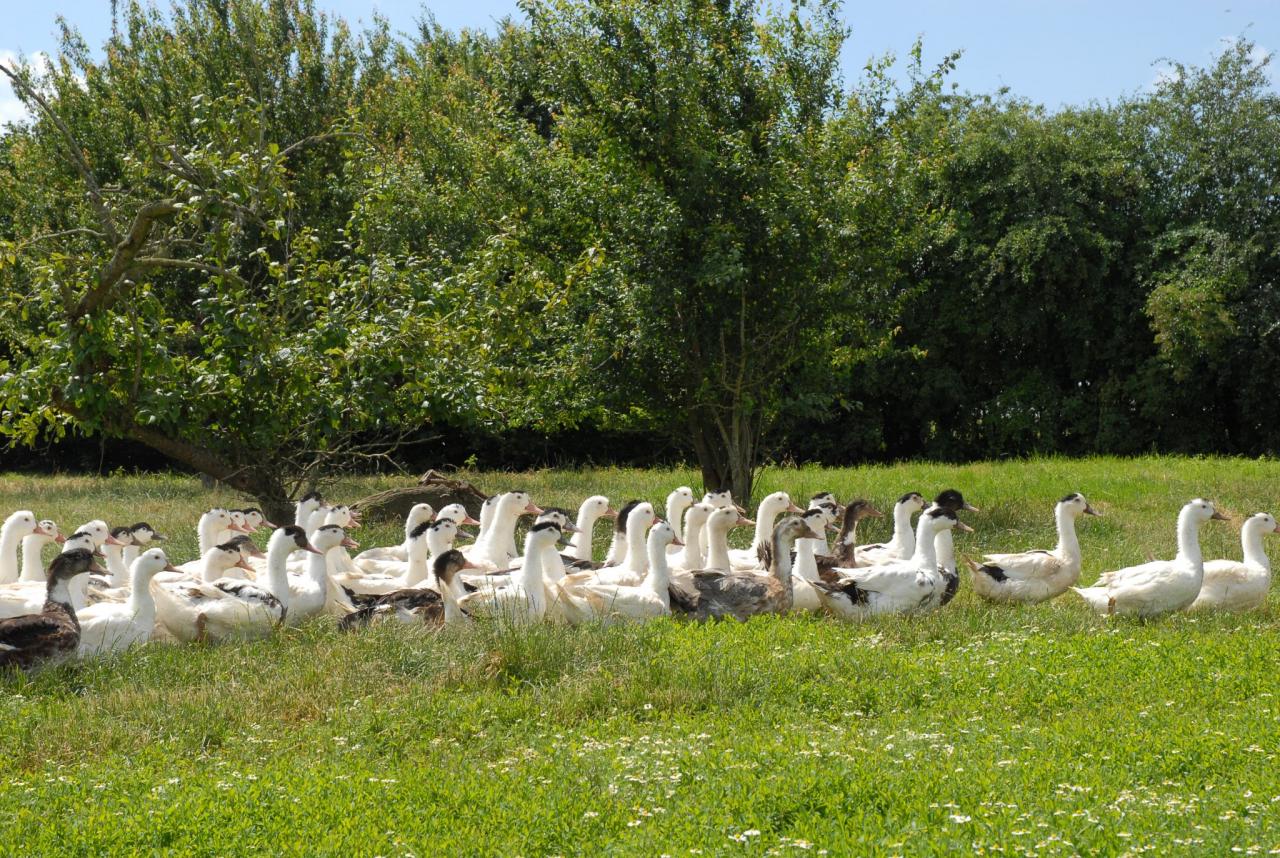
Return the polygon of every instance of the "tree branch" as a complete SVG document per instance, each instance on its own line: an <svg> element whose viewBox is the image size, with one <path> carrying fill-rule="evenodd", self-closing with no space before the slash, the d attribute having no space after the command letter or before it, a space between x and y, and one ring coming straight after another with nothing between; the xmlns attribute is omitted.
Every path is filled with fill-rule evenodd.
<svg viewBox="0 0 1280 858"><path fill-rule="evenodd" d="M279 158L286 159L295 152L314 145L334 139L349 138L355 138L360 136L357 132L343 131L334 131L310 136L302 139L288 146L279 153Z"/></svg>
<svg viewBox="0 0 1280 858"><path fill-rule="evenodd" d="M128 234L117 244L112 259L99 275L97 283L86 292L71 314L73 318L81 318L109 305L108 299L114 287L133 265L136 258L149 238L155 221L179 211L179 205L173 200L152 201L144 206L136 213Z"/></svg>
<svg viewBox="0 0 1280 858"><path fill-rule="evenodd" d="M15 90L21 95L36 103L44 114L54 123L63 138L74 165L84 181L91 204L95 210L100 224L111 241L115 242L120 239L114 221L102 195L102 191L85 158L81 147L69 128L42 96L15 71L0 63L0 69L10 80Z"/></svg>
<svg viewBox="0 0 1280 858"><path fill-rule="evenodd" d="M237 273L227 269L192 260L186 260L163 257L136 257L133 261L133 268L163 268L196 270L231 279L250 289L253 285Z"/></svg>

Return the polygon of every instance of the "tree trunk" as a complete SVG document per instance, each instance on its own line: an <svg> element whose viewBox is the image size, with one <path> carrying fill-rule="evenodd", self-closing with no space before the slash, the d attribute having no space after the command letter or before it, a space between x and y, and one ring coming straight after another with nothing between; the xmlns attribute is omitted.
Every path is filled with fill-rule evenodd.
<svg viewBox="0 0 1280 858"><path fill-rule="evenodd" d="M713 416L703 409L699 409L700 413L690 418L690 426L694 449L703 476L704 490L730 489L736 502L746 507L751 505L755 464L754 457L755 446L746 435L747 422L744 417L735 415L734 419L741 422L740 431L732 433L734 438L741 436L736 443L728 443Z"/></svg>

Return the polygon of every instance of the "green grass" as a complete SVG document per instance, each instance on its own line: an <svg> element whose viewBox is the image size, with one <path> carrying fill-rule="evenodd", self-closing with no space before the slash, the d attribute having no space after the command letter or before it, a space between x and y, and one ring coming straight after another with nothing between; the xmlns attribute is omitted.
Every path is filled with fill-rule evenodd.
<svg viewBox="0 0 1280 858"><path fill-rule="evenodd" d="M986 607L964 589L954 603L932 616L849 625L825 618L787 617L698 626L667 621L629 628L452 629L432 634L387 626L344 637L322 620L266 641L232 646L152 646L110 659L0 679L0 853L9 854L691 854L924 854L959 849L1008 854L1222 854L1280 849L1276 608L1248 616L1176 616L1149 623L1097 620L1072 596L1035 608ZM1052 502L1069 490L1082 490L1107 517L1080 523L1086 582L1104 569L1173 553L1176 508L1199 493L1240 514L1275 509L1280 463L1152 458L768 472L760 491L786 488L802 498L822 488L874 498L886 509L903 491L959 487L983 512L965 517L978 531L956 540L960 553L1052 546ZM67 526L100 515L115 523L144 519L171 534L177 560L194 553L194 518L207 504L238 499L205 491L188 478L32 478L0 476L0 510L26 506ZM689 472L609 470L470 476L485 488L524 487L541 503L574 506L587 492L659 500ZM1205 556L1238 555L1235 529L1214 523L1205 528ZM358 532L370 544L396 540L399 528L387 523ZM357 497L388 482L364 480L334 488L333 497Z"/></svg>

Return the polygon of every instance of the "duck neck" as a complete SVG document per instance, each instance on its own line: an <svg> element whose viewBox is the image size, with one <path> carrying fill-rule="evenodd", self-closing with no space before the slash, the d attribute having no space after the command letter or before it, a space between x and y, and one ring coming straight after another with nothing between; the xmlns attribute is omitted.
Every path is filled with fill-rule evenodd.
<svg viewBox="0 0 1280 858"><path fill-rule="evenodd" d="M655 540L651 540L647 546L650 569L642 585L650 590L669 609L669 597L670 569L667 556L666 546Z"/></svg>
<svg viewBox="0 0 1280 858"><path fill-rule="evenodd" d="M459 623L467 618L458 605L458 596L455 592L454 586L460 586L460 575L455 573L451 583L447 587L442 581L436 580L437 590L441 595L443 603L444 623L449 624Z"/></svg>
<svg viewBox="0 0 1280 858"><path fill-rule="evenodd" d="M687 509L692 505L692 501L687 497L679 494L673 494L668 498L666 506L667 520L675 531L676 538L683 540L683 518Z"/></svg>
<svg viewBox="0 0 1280 858"><path fill-rule="evenodd" d="M594 511L594 504L584 503L580 509L575 524L579 531L572 535L570 546L570 552L576 560L587 561L592 560L592 543L594 526L600 515Z"/></svg>
<svg viewBox="0 0 1280 858"><path fill-rule="evenodd" d="M1270 568L1270 562L1263 546L1265 531L1262 527L1250 527L1248 522L1242 530L1242 545L1244 562L1249 565L1260 567L1269 572Z"/></svg>
<svg viewBox="0 0 1280 858"><path fill-rule="evenodd" d="M216 522L207 514L201 517L198 527L198 550L202 556L218 543L216 541L218 534Z"/></svg>
<svg viewBox="0 0 1280 858"><path fill-rule="evenodd" d="M647 568L647 562L645 542L646 536L645 529L637 524L639 523L631 520L628 524L627 541L627 552L624 565L629 571L643 575Z"/></svg>
<svg viewBox="0 0 1280 858"><path fill-rule="evenodd" d="M709 527L707 530L708 534L708 539L706 565L707 569L730 570L730 563L728 549L728 531Z"/></svg>
<svg viewBox="0 0 1280 858"><path fill-rule="evenodd" d="M934 550L937 567L950 572L955 571L955 564L953 534L951 528L943 528L934 535Z"/></svg>
<svg viewBox="0 0 1280 858"><path fill-rule="evenodd" d="M818 580L818 572L815 554L816 547L819 541L811 538L805 538L796 541L796 552L794 574L810 582Z"/></svg>
<svg viewBox="0 0 1280 858"><path fill-rule="evenodd" d="M1058 543L1055 553L1066 560L1075 561L1080 558L1080 549L1075 528L1075 518L1066 506L1062 504L1055 512L1056 525L1058 534Z"/></svg>
<svg viewBox="0 0 1280 858"><path fill-rule="evenodd" d="M217 567L215 561L218 556L217 552L212 551L208 551L204 553L202 560L202 570L201 574L202 578L206 583L216 581L223 569Z"/></svg>
<svg viewBox="0 0 1280 858"><path fill-rule="evenodd" d="M6 522L0 530L0 583L12 583L17 581L19 577L18 556L18 547L23 538L20 534L18 521ZM41 580L45 579L42 574Z"/></svg>
<svg viewBox="0 0 1280 858"><path fill-rule="evenodd" d="M265 588L287 609L290 595L287 567L288 558L295 546L291 538L282 535L279 539L273 539L269 541L266 562Z"/></svg>
<svg viewBox="0 0 1280 858"><path fill-rule="evenodd" d="M554 550L554 545L547 547L538 547L530 540L526 540L526 551L520 573L520 583L528 600L531 616L539 617L545 612L546 604L545 584L543 571L544 567L544 551Z"/></svg>
<svg viewBox="0 0 1280 858"><path fill-rule="evenodd" d="M114 545L104 545L101 550L105 558L109 575L109 587L116 588L125 586L130 580L129 571L122 558L122 547Z"/></svg>
<svg viewBox="0 0 1280 858"><path fill-rule="evenodd" d="M895 504L894 517L894 531L889 544L895 557L911 557L917 548L918 539L911 522L912 511L908 504Z"/></svg>
<svg viewBox="0 0 1280 858"><path fill-rule="evenodd" d="M610 547L606 555L605 564L607 566L621 565L625 561L627 554L627 544L626 535L620 531L614 530L612 535Z"/></svg>
<svg viewBox="0 0 1280 858"><path fill-rule="evenodd" d="M774 522L779 512L772 503L762 502L758 508L754 534L751 549L756 550L770 540Z"/></svg>
<svg viewBox="0 0 1280 858"><path fill-rule="evenodd" d="M51 577L48 581L46 591L46 601L58 604L71 609L73 616L76 608L69 581L65 578ZM84 576L75 576L79 578Z"/></svg>
<svg viewBox="0 0 1280 858"><path fill-rule="evenodd" d="M134 618L134 622L145 628L154 623L155 613L155 603L150 588L150 583L155 573L149 572L143 572L137 560L130 568L130 593L127 601L128 611Z"/></svg>
<svg viewBox="0 0 1280 858"><path fill-rule="evenodd" d="M440 583L434 573L433 567L435 552L430 552L429 556L423 557L421 550L410 550L408 557L408 564L403 581L404 587L415 587L425 581L430 580L436 585L434 589L440 590Z"/></svg>
<svg viewBox="0 0 1280 858"><path fill-rule="evenodd" d="M326 591L328 579L328 556L330 552L340 549L340 546L335 546L320 554L307 552L307 577L311 587Z"/></svg>
<svg viewBox="0 0 1280 858"><path fill-rule="evenodd" d="M911 556L912 566L936 571L937 563L937 557L934 538L935 532L928 517L922 514L915 537L915 549Z"/></svg>
<svg viewBox="0 0 1280 858"><path fill-rule="evenodd" d="M686 569L695 569L700 568L703 562L703 548L702 544L703 528L703 523L695 520L692 525L688 527L683 552L682 566Z"/></svg>
<svg viewBox="0 0 1280 858"><path fill-rule="evenodd" d="M21 582L38 583L46 580L45 569L43 564L42 553L44 546L50 541L48 537L33 534L23 537L21 542L22 550L22 565L20 578Z"/></svg>
<svg viewBox="0 0 1280 858"><path fill-rule="evenodd" d="M1186 509L1179 515L1177 540L1178 544L1177 558L1193 565L1203 572L1203 559L1198 537L1198 524L1195 520L1190 509Z"/></svg>
<svg viewBox="0 0 1280 858"><path fill-rule="evenodd" d="M141 553L142 546L135 544L125 546L122 550L122 557L125 568L131 571L133 564Z"/></svg>

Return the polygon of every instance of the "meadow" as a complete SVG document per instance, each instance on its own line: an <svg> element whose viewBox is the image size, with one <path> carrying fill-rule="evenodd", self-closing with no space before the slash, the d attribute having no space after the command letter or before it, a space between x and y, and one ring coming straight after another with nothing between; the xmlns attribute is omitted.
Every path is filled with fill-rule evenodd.
<svg viewBox="0 0 1280 858"><path fill-rule="evenodd" d="M981 854L1280 854L1280 687L1276 605L1245 616L1178 615L1151 622L1096 618L1071 594L1037 607L992 607L972 596L965 569L960 596L937 614L852 625L822 617L761 617L749 622L503 630L481 626L436 632L383 626L344 636L325 617L265 641L225 646L148 646L116 657L0 678L0 854L711 855L715 854L916 855L959 849ZM801 500L822 489L873 499L886 513L901 493L957 488L982 511L961 516L976 532L956 536L960 556L1053 545L1052 504L1068 491L1082 491L1105 516L1080 522L1085 583L1105 569L1172 555L1178 506L1200 494L1237 516L1280 509L1280 462L1153 457L765 471L758 492L786 489ZM244 501L185 476L37 477L0 474L0 509L30 508L64 527L99 516L116 525L145 519L167 534L174 559L194 557L196 516L209 505ZM462 474L487 491L524 487L539 504L573 507L589 493L662 500L676 484L698 485L690 470L600 470ZM1205 557L1239 556L1237 523L1205 525ZM349 501L402 480L372 477L331 486L329 497ZM380 522L353 533L365 546L399 541L399 525ZM888 535L888 517L867 529L868 540Z"/></svg>

